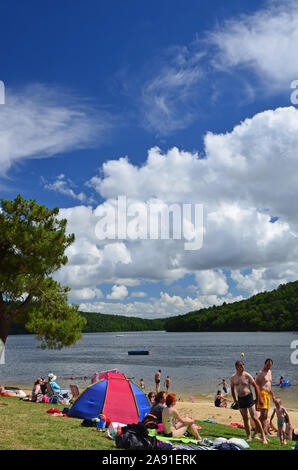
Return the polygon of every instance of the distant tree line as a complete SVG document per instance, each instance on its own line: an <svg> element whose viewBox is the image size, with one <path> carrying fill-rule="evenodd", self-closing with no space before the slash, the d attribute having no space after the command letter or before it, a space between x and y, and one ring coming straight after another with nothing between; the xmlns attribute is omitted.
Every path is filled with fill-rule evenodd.
<svg viewBox="0 0 298 470"><path fill-rule="evenodd" d="M164 329L164 320L160 319L143 319L135 317L129 317L116 315L112 315L102 314L90 312L81 312L81 313L87 321L87 323L83 329L83 333L91 332L128 331L156 331Z"/></svg>
<svg viewBox="0 0 298 470"><path fill-rule="evenodd" d="M135 317L129 317L117 315L110 315L92 312L79 312L82 317L87 321L82 331L83 333L129 331L157 331L164 330L164 319L156 319L152 320L148 319L143 319ZM29 333L23 324L15 322L12 322L10 329L10 334L27 334Z"/></svg>
<svg viewBox="0 0 298 470"><path fill-rule="evenodd" d="M139 331L156 331L164 330L169 332L192 331L202 332L223 331L297 331L298 327L298 280L287 284L283 284L273 291L260 293L244 300L228 304L224 303L220 306L215 306L191 312L187 314L164 319L145 319L115 315L109 315L91 312L79 312L86 322L82 333L96 332ZM23 324L13 322L9 334L23 334L28 333Z"/></svg>

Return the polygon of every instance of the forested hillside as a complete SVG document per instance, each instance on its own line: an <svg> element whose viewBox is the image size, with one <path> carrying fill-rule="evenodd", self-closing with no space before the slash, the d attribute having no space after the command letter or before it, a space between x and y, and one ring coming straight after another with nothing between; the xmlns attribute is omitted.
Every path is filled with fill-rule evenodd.
<svg viewBox="0 0 298 470"><path fill-rule="evenodd" d="M167 319L164 326L166 331L296 331L298 328L298 280L284 285L280 285L278 289L268 292L263 292L241 301L219 306L215 306L191 312L185 315L178 316Z"/></svg>

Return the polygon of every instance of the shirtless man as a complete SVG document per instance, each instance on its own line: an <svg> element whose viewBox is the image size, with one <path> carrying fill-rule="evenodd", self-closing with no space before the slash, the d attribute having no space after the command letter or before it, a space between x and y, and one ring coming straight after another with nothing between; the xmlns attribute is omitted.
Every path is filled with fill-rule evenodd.
<svg viewBox="0 0 298 470"><path fill-rule="evenodd" d="M248 414L247 410L249 410L249 415L253 418L256 425L257 432L261 434L262 438L263 444L267 444L267 440L263 429L260 421L257 415L252 392L250 387L253 386L256 393L256 397L262 404L262 400L259 396L259 390L257 385L255 381L251 375L244 370L244 363L241 361L237 361L235 364L236 372L231 378L231 391L234 401L238 403L239 408L244 424L245 429L247 436L247 440L251 442L250 426ZM236 398L235 388L237 393L238 398ZM259 439L257 436L254 437Z"/></svg>
<svg viewBox="0 0 298 470"><path fill-rule="evenodd" d="M156 392L157 393L159 393L160 389L160 380L161 370L157 371L159 372L156 372L155 376Z"/></svg>
<svg viewBox="0 0 298 470"><path fill-rule="evenodd" d="M256 384L258 385L260 392L260 396L262 399L263 404L257 402L257 408L260 413L260 420L265 433L265 434L269 434L269 429L268 414L270 407L270 394L274 401L274 395L272 389L272 379L271 368L273 364L273 360L269 358L265 361L263 369L258 372L256 379Z"/></svg>
<svg viewBox="0 0 298 470"><path fill-rule="evenodd" d="M170 376L167 376L164 382L164 384L166 388L166 392L169 393L171 378L170 380Z"/></svg>

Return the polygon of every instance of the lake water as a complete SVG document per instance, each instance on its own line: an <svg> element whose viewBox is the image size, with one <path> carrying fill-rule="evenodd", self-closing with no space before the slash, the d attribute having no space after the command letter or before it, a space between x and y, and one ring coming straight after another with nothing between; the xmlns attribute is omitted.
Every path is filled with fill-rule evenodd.
<svg viewBox="0 0 298 470"><path fill-rule="evenodd" d="M68 388L70 383L76 383L82 389L89 385L91 376L97 371L115 368L138 383L140 379L144 379L147 393L154 388L154 374L160 368L162 372L162 385L167 374L171 377L172 385L171 390L184 398L195 397L200 395L213 396L217 389L217 384L224 378L229 379L234 372L234 362L242 358L240 353L245 352L244 362L246 370L254 376L263 365L266 358L271 357L274 363L272 369L273 383L278 383L281 375L293 383L298 385L298 365L291 364L291 342L298 339L294 333L264 333L260 332L248 333L180 333L154 332L118 332L116 333L94 333L84 334L82 339L73 346L57 351L36 349L37 342L33 335L17 335L9 337L6 344L5 359L6 363L0 366L0 383L4 385L17 385L31 388L35 378L53 372L57 377L57 382L64 388ZM293 386L280 389L273 387L284 400L287 406L298 404L298 386ZM152 350L150 356L128 356L128 349L148 349ZM75 376L76 380L71 380L70 376Z"/></svg>

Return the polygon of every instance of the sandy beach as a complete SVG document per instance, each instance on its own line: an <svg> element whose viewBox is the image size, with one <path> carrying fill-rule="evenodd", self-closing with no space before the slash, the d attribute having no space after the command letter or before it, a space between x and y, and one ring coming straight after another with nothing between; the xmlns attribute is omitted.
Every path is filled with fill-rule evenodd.
<svg viewBox="0 0 298 470"><path fill-rule="evenodd" d="M210 419L220 424L240 423L243 424L241 416L239 410L234 410L230 408L216 408L212 402L211 404L209 399L200 398L193 401L195 402L179 401L177 402L176 407L179 413L183 416L190 416L197 420L201 420ZM288 412L291 420L291 422L294 428L298 427L298 409L287 407L285 402L284 405ZM269 418L273 410L272 404L269 413Z"/></svg>

